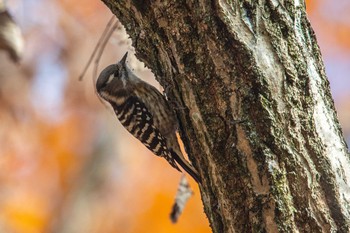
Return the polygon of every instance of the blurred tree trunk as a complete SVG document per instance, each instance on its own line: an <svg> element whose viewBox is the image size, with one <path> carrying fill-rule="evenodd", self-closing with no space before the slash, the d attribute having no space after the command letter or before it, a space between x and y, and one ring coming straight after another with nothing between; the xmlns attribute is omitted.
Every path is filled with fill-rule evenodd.
<svg viewBox="0 0 350 233"><path fill-rule="evenodd" d="M183 1L137 1L103 0L125 27L133 42L137 57L151 68L176 110L181 126L180 131L191 160L200 172L203 181L200 187L205 211L209 219L213 232L348 232L350 227L350 158L336 115L320 52L314 33L306 16L304 0L279 0L251 1L247 0Z"/></svg>

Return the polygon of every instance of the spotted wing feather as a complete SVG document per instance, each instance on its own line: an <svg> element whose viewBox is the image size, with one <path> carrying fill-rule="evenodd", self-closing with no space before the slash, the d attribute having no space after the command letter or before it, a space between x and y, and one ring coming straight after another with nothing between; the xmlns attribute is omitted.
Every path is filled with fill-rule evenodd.
<svg viewBox="0 0 350 233"><path fill-rule="evenodd" d="M136 97L133 96L126 99L125 102L119 105L112 105L118 118L122 124L128 131L145 145L151 151L158 156L164 157L168 162L171 166L180 171L180 170L173 157L172 156L172 151L167 147L166 140L157 128L155 127L152 114L149 111L145 104Z"/></svg>

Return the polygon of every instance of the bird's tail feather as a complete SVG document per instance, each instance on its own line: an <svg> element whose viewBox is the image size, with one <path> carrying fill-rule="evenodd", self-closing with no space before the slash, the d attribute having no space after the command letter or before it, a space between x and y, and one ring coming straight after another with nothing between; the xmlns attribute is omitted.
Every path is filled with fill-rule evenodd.
<svg viewBox="0 0 350 233"><path fill-rule="evenodd" d="M193 177L193 178L197 183L201 183L201 180L198 173L194 167L190 164L182 157L180 157L177 153L172 150L171 151L172 156L175 160L189 175Z"/></svg>

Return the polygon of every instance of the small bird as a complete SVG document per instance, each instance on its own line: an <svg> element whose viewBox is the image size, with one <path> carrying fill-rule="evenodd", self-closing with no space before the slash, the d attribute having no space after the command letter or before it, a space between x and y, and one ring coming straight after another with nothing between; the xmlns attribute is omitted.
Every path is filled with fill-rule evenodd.
<svg viewBox="0 0 350 233"><path fill-rule="evenodd" d="M181 151L177 140L176 133L178 126L177 119L164 96L154 87L138 78L126 65L127 52L123 57L119 63L107 66L100 74L96 83L96 89L99 96L103 99L110 103L114 110L117 117L123 126L134 136L139 140L150 150L156 155L165 158L171 166L180 171L178 164L199 183L200 178L196 170L184 157Z"/></svg>

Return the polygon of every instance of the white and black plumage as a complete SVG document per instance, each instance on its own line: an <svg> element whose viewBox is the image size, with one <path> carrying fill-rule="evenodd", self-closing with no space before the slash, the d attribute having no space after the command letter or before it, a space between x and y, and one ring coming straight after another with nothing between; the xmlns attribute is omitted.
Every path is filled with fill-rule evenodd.
<svg viewBox="0 0 350 233"><path fill-rule="evenodd" d="M97 92L102 98L111 104L119 120L126 129L156 155L163 157L168 161L171 166L180 171L178 164L198 182L200 182L199 175L195 169L184 157L179 146L176 135L176 131L178 126L176 118L166 99L156 88L140 79L126 66L127 52L119 63L110 65L103 70L99 76L96 85Z"/></svg>

